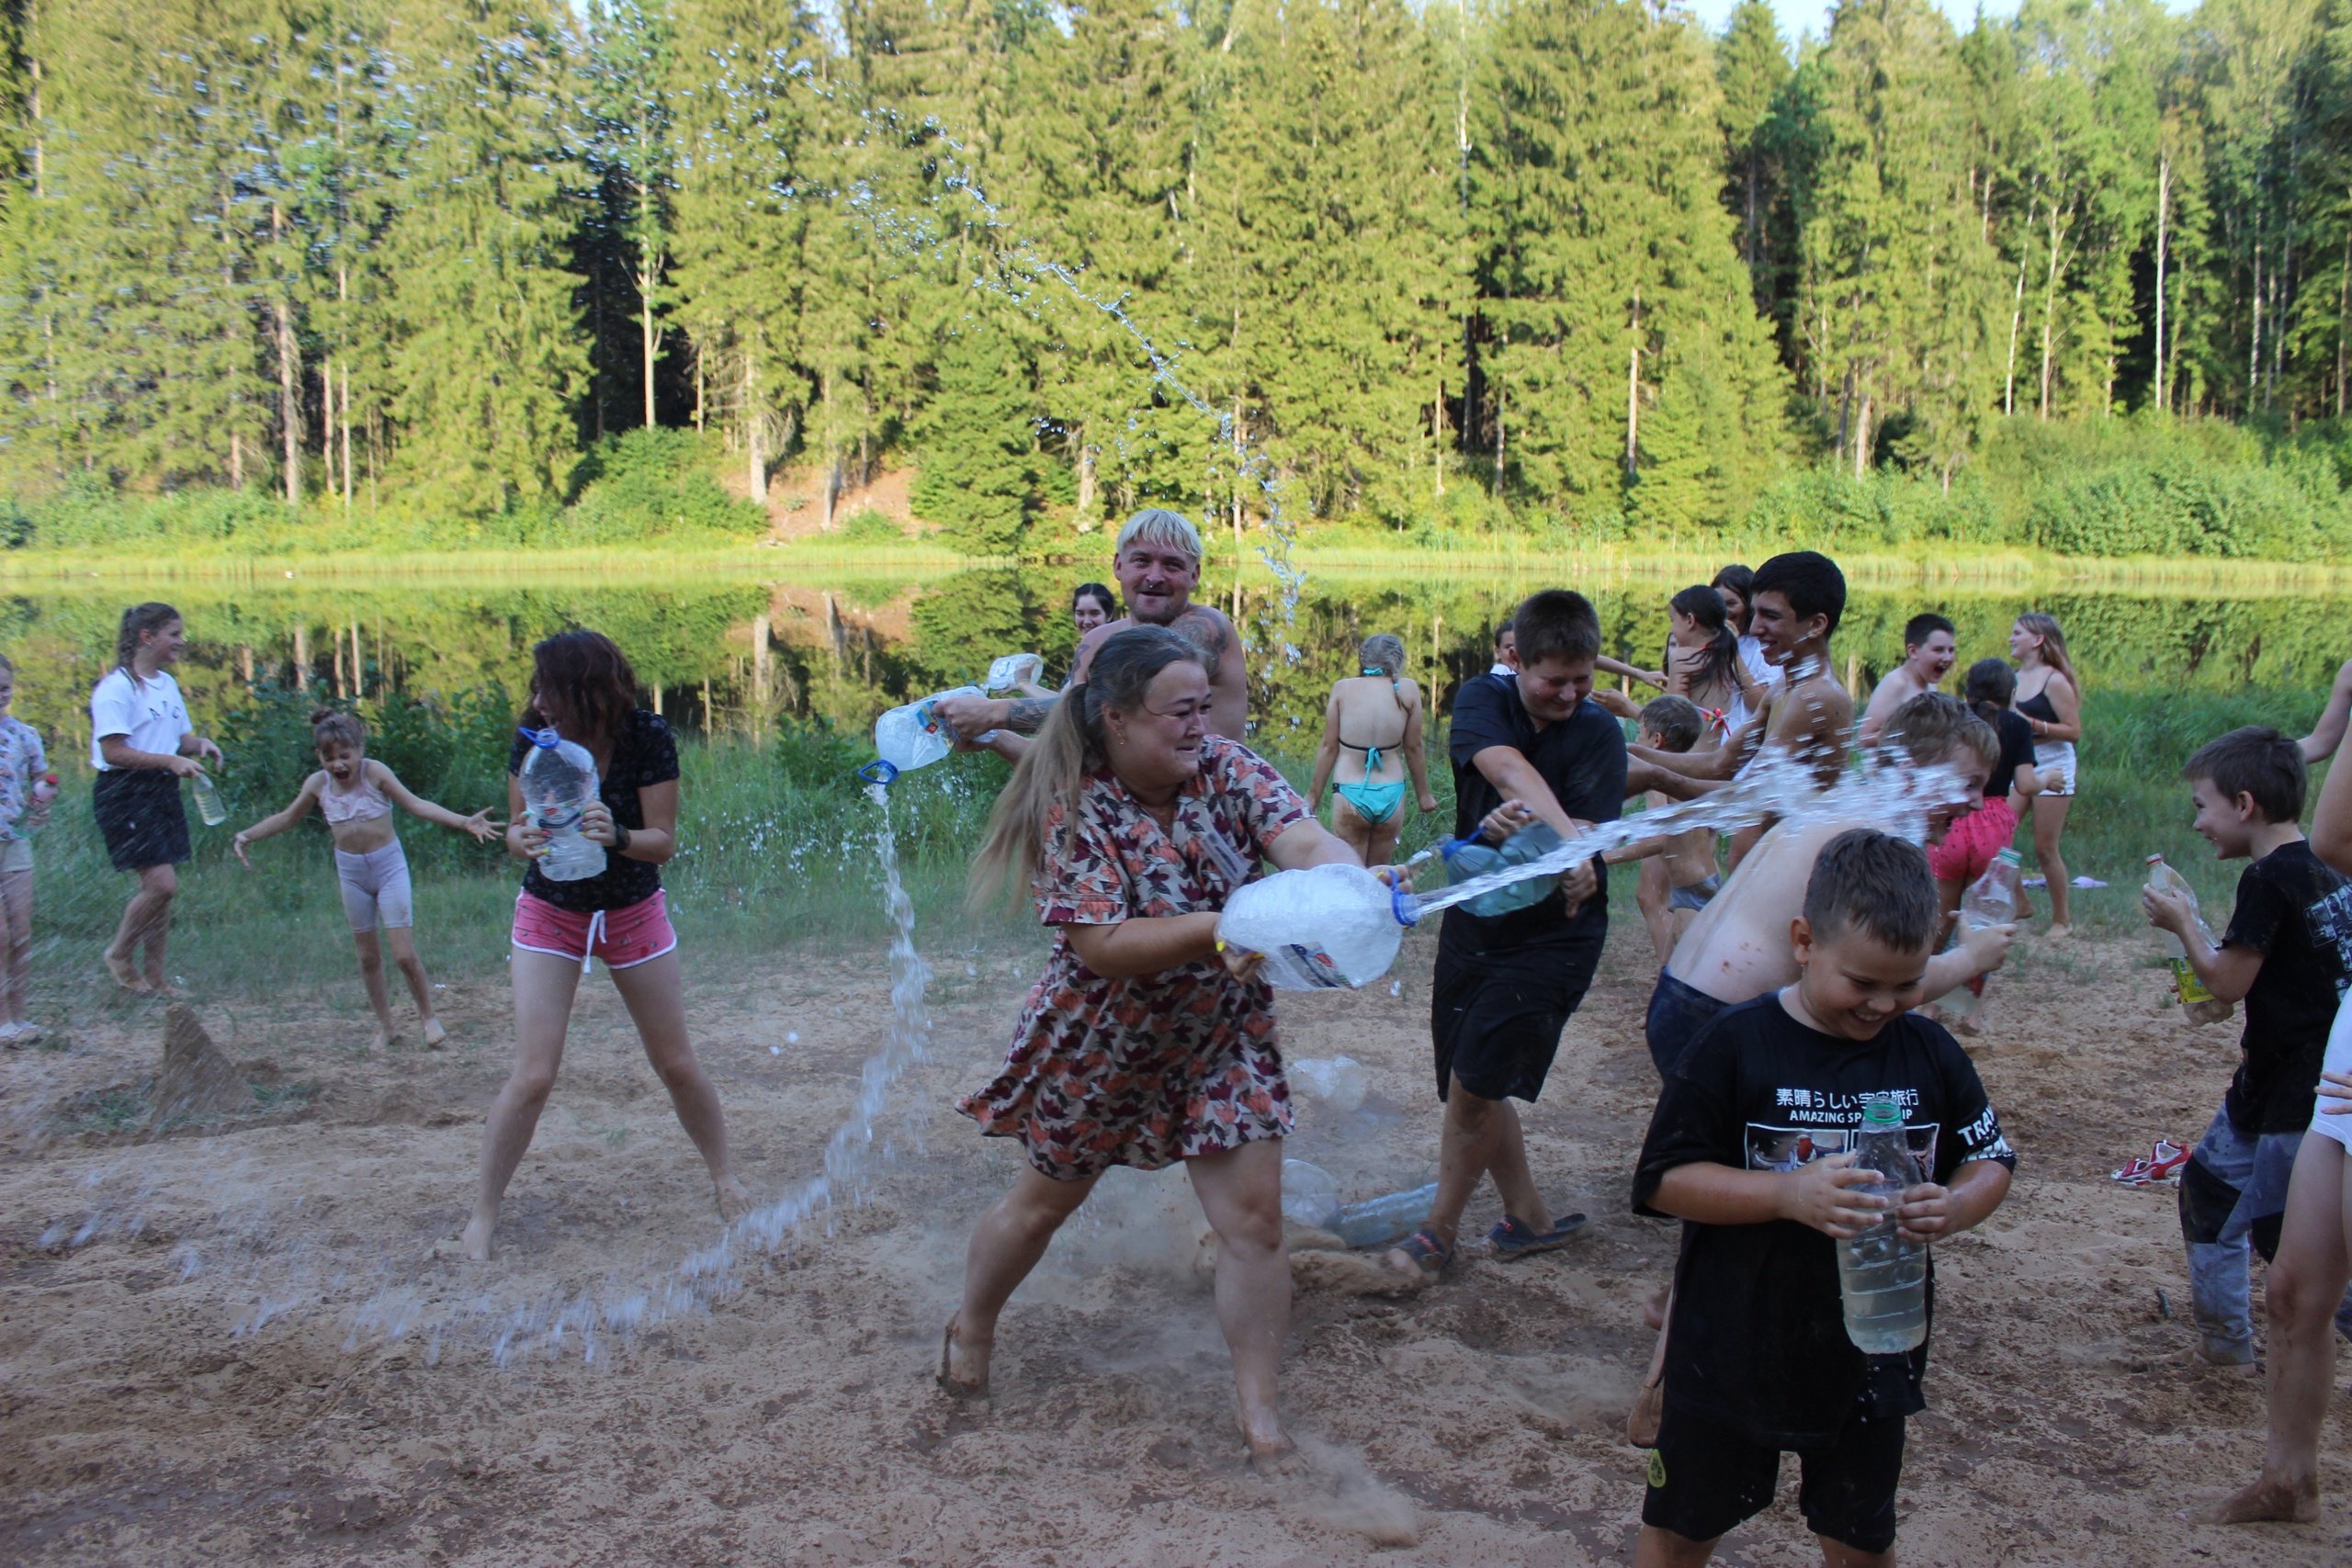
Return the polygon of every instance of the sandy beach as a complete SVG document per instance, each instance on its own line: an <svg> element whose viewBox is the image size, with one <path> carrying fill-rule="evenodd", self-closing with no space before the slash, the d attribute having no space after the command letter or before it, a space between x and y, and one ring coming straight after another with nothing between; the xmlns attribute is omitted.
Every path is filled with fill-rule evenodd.
<svg viewBox="0 0 2352 1568"><path fill-rule="evenodd" d="M1555 1202L1592 1217L1570 1249L1509 1266L1475 1255L1426 1291L1391 1295L1356 1258L1304 1252L1284 1385L1307 1472L1268 1482L1244 1464L1184 1177L1114 1172L1007 1314L989 1403L953 1405L931 1383L970 1221L1012 1176L1018 1149L977 1137L949 1106L1000 1057L1035 949L935 953L931 1055L891 1094L861 1201L839 1202L785 1254L737 1266L714 1299L630 1333L549 1338L551 1303L675 1287L680 1263L720 1234L706 1180L602 976L585 987L569 1058L487 1266L435 1256L469 1203L483 1110L504 1073L511 1029L503 984L450 987L451 1050L360 1052L345 998L197 1010L270 1103L254 1115L155 1135L119 1123L158 1062L161 1012L131 1007L97 1013L64 1050L8 1053L0 1183L0 1561L14 1562L1244 1565L1589 1563L1629 1557L1645 1463L1622 1429L1651 1341L1638 1308L1670 1267L1672 1228L1630 1215L1627 1179L1657 1083L1639 1034L1651 976L1639 929L1623 930L1528 1122L1532 1157ZM2261 1386L2195 1362L2172 1190L2121 1190L2107 1175L2160 1133L2186 1141L2202 1131L2234 1062L2234 1028L2195 1030L2154 1006L2162 983L2139 942L2024 945L1973 1049L2022 1164L2012 1197L1984 1229L1942 1247L1929 1412L1911 1425L1899 1551L1912 1564L2136 1564L2184 1557L2292 1568L2352 1561L2351 1402L2339 1395L2323 1451L2328 1512L2314 1527L2198 1528L2179 1515L2254 1473L2263 1442ZM696 1042L723 1094L746 1179L765 1198L816 1172L888 1021L888 976L873 960L782 961L759 977L689 964ZM1391 987L1282 999L1285 1054L1363 1062L1372 1091L1353 1112L1305 1099L1290 1154L1325 1167L1354 1198L1426 1180L1437 1143L1425 1024L1430 941L1412 941ZM1728 1539L1718 1561L1757 1566L1817 1562L1787 1463L1776 1506ZM1497 1217L1482 1193L1464 1234Z"/></svg>

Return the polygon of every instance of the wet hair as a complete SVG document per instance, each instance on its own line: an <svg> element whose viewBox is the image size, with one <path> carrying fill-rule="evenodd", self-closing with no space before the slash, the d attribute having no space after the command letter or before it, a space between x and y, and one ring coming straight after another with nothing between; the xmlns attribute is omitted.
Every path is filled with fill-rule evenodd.
<svg viewBox="0 0 2352 1568"><path fill-rule="evenodd" d="M1712 587L1692 585L1676 593L1669 602L1671 610L1690 617L1713 635L1705 648L1696 674L1701 684L1737 688L1738 645L1720 597Z"/></svg>
<svg viewBox="0 0 2352 1568"><path fill-rule="evenodd" d="M607 636L589 629L575 629L553 635L534 646L534 689L537 696L521 716L526 727L545 728L552 722L543 705L550 695L581 732L564 738L582 742L621 735L637 703L637 678L625 655Z"/></svg>
<svg viewBox="0 0 2352 1568"><path fill-rule="evenodd" d="M1048 854L1066 855L1078 821L1079 795L1088 777L1106 765L1108 755L1103 720L1104 709L1138 709L1152 681L1171 665L1189 662L1206 668L1201 649L1182 635L1162 626L1140 626L1113 634L1097 648L1085 680L1071 684L1056 703L997 800L973 867L969 898L980 908L1011 887L1035 878ZM1060 812L1057 842L1046 842L1046 820Z"/></svg>
<svg viewBox="0 0 2352 1568"><path fill-rule="evenodd" d="M1080 601L1091 597L1102 606L1106 616L1114 619L1119 615L1119 601L1112 590L1101 582L1086 582L1078 586L1072 592L1071 604L1073 611Z"/></svg>
<svg viewBox="0 0 2352 1568"><path fill-rule="evenodd" d="M1600 626L1596 610L1585 596L1571 590L1541 590L1521 603L1512 619L1518 654L1522 669L1548 660L1588 660L1597 657L1600 648Z"/></svg>
<svg viewBox="0 0 2352 1568"><path fill-rule="evenodd" d="M314 749L322 750L332 742L340 742L364 751L368 732L364 721L355 713L322 705L312 708L309 720L311 726Z"/></svg>
<svg viewBox="0 0 2352 1568"><path fill-rule="evenodd" d="M1743 607L1742 613L1733 625L1735 632L1740 636L1747 635L1749 628L1749 608L1752 604L1754 572L1746 564L1733 563L1721 568L1711 581L1710 587L1715 589L1729 588L1740 598Z"/></svg>
<svg viewBox="0 0 2352 1568"><path fill-rule="evenodd" d="M118 667L131 674L136 682L135 658L144 636L181 618L180 613L172 605L158 602L146 602L126 609L121 617L116 650Z"/></svg>
<svg viewBox="0 0 2352 1568"><path fill-rule="evenodd" d="M1826 616L1825 637L1835 632L1841 617L1848 594L1842 570L1826 556L1815 551L1794 551L1770 558L1755 573L1750 599L1768 592L1781 593L1799 620L1820 615Z"/></svg>
<svg viewBox="0 0 2352 1568"><path fill-rule="evenodd" d="M1359 666L1366 674L1378 671L1393 682L1400 676L1407 652L1401 639L1391 634L1377 634L1367 638L1360 645Z"/></svg>
<svg viewBox="0 0 2352 1568"><path fill-rule="evenodd" d="M1652 700L1640 710L1637 721L1643 728L1658 739L1664 750L1679 753L1690 751L1704 731L1704 719L1697 705L1679 694L1665 694Z"/></svg>
<svg viewBox="0 0 2352 1568"><path fill-rule="evenodd" d="M2045 612L2025 612L2017 616L2016 625L2041 638L2039 653L2041 660L2067 678L2080 694L2083 683L2071 662L2064 633L2055 618Z"/></svg>
<svg viewBox="0 0 2352 1568"><path fill-rule="evenodd" d="M1916 696L1898 708L1881 735L1882 745L1900 745L1917 765L1929 766L1947 761L1957 749L1974 754L1988 770L1998 766L2001 747L1996 728L1951 695L1929 692Z"/></svg>
<svg viewBox="0 0 2352 1568"><path fill-rule="evenodd" d="M1948 617L1934 612L1924 612L1914 616L1906 623L1903 635L1905 650L1924 645L1932 634L1939 631L1956 637L1956 626Z"/></svg>
<svg viewBox="0 0 2352 1568"><path fill-rule="evenodd" d="M1202 538L1195 525L1182 514L1164 508L1147 508L1133 514L1121 528L1114 547L1114 555L1122 555L1135 543L1170 549L1188 555L1197 568L1204 555Z"/></svg>
<svg viewBox="0 0 2352 1568"><path fill-rule="evenodd" d="M1812 870L1802 909L1815 943L1826 943L1855 930L1869 935L1892 950L1909 953L1929 951L1940 919L1938 892L1924 852L1917 844L1875 829L1859 827L1838 834L1822 850Z"/></svg>
<svg viewBox="0 0 2352 1568"><path fill-rule="evenodd" d="M2012 707L2016 684L2015 672L2006 661L1997 658L1985 658L1969 667L1964 679L1963 698L1971 709L1997 731L1997 716Z"/></svg>
<svg viewBox="0 0 2352 1568"><path fill-rule="evenodd" d="M2307 766L2299 743L2269 727L2249 726L2234 729L2199 748L2186 762L2181 775L2191 783L2209 779L2224 799L2233 802L2240 793L2250 795L2267 823L2294 822L2301 817L2308 786Z"/></svg>

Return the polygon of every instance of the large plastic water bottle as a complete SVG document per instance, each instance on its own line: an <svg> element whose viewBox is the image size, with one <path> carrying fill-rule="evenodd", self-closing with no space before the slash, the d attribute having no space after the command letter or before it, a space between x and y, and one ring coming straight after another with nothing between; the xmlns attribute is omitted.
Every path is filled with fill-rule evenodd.
<svg viewBox="0 0 2352 1568"><path fill-rule="evenodd" d="M1962 930L1975 931L2016 922L2023 907L2021 861L2016 850L2005 848L1997 852L1992 864L1965 892L1958 913ZM1983 977L1976 976L1937 1000L1937 1006L1954 1020L1973 1020L1979 1010Z"/></svg>
<svg viewBox="0 0 2352 1568"><path fill-rule="evenodd" d="M1926 1244L1901 1236L1891 1208L1878 1223L1859 1235L1837 1243L1845 1322L1849 1339L1866 1354L1908 1352L1924 1342L1927 1334L1926 1289L1928 1259ZM1879 1181L1846 1190L1894 1201L1922 1179L1898 1105L1888 1098L1866 1103L1863 1124L1857 1137L1855 1168L1877 1173Z"/></svg>
<svg viewBox="0 0 2352 1568"><path fill-rule="evenodd" d="M1437 1184L1433 1181L1422 1187L1342 1207L1326 1226L1352 1247L1376 1247L1398 1240L1422 1224L1427 1219L1437 1194Z"/></svg>
<svg viewBox="0 0 2352 1568"><path fill-rule="evenodd" d="M579 827L586 807L598 797L599 778L592 755L579 744L561 739L553 728L522 731L532 745L520 772L520 784L530 823L548 834L548 849L537 863L541 876L551 881L581 880L599 874L605 869L606 850L583 837Z"/></svg>
<svg viewBox="0 0 2352 1568"><path fill-rule="evenodd" d="M2159 932L2159 942L2174 979L2174 989L2188 1019L2200 1024L2228 1021L2234 1011L2234 1004L2219 1000L2199 980L2188 962L2186 950L2178 937L2169 931ZM2147 856L2148 889L2177 893L2187 900L2194 926L2210 948L2219 944L2199 913L2196 897L2188 882L2159 854Z"/></svg>
<svg viewBox="0 0 2352 1568"><path fill-rule="evenodd" d="M1225 944L1264 954L1263 975L1277 989L1300 990L1362 987L1385 974L1399 949L1406 919L1398 895L1374 874L1354 864L1327 864L1279 873L1242 887L1229 898L1217 924L1217 936Z"/></svg>
<svg viewBox="0 0 2352 1568"><path fill-rule="evenodd" d="M882 765L876 781L886 784L901 774L927 765L950 754L954 747L954 731L934 715L934 705L944 698L966 696L978 698L986 695L978 687L967 685L931 695L888 711L876 720L874 732L876 750ZM986 734L973 739L986 739Z"/></svg>
<svg viewBox="0 0 2352 1568"><path fill-rule="evenodd" d="M1488 873L1524 865L1559 849L1563 840L1556 830L1539 820L1521 829L1497 849L1477 839L1452 840L1444 848L1449 885L1461 883ZM1464 906L1472 914L1490 918L1538 904L1557 889L1557 876L1540 875L1511 883L1474 898Z"/></svg>

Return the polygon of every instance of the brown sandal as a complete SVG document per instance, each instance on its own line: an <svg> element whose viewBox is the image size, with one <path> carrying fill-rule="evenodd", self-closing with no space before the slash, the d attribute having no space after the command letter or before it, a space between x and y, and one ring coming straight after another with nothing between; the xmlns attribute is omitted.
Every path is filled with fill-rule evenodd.
<svg viewBox="0 0 2352 1568"><path fill-rule="evenodd" d="M935 1380L937 1387L952 1398L962 1400L977 1400L989 1397L989 1381L984 1378L976 1382L956 1378L952 1373L952 1351L955 1341L955 1322L952 1318L944 1329L941 1359Z"/></svg>

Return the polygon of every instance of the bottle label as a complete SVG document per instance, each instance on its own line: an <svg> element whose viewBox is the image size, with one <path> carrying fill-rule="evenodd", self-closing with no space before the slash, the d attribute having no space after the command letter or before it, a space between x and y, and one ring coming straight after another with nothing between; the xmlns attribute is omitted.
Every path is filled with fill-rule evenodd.
<svg viewBox="0 0 2352 1568"><path fill-rule="evenodd" d="M1329 956L1321 950L1293 942L1265 953L1262 971L1270 984L1279 989L1295 990L1352 988L1349 981Z"/></svg>
<svg viewBox="0 0 2352 1568"><path fill-rule="evenodd" d="M2176 958L2168 961L2174 977L2175 988L2179 1000L2184 1006L2216 1000L2214 995L2198 977L2185 958Z"/></svg>

